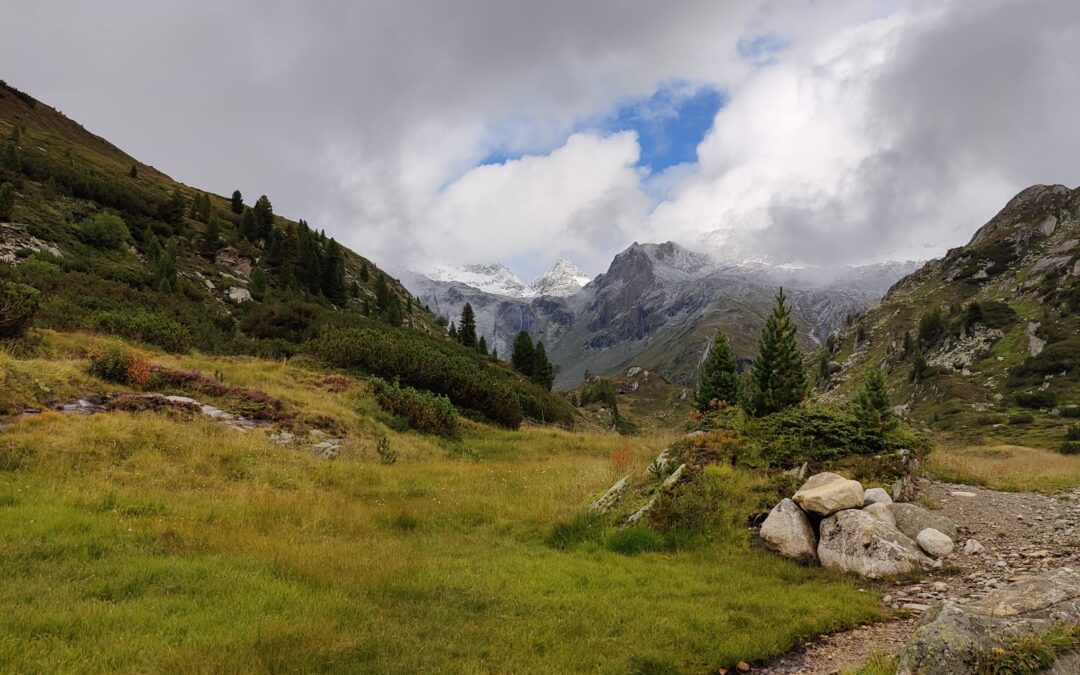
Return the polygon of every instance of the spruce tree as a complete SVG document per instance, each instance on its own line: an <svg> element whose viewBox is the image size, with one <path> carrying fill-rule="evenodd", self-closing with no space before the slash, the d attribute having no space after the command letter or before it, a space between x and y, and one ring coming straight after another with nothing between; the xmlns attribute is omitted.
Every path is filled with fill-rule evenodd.
<svg viewBox="0 0 1080 675"><path fill-rule="evenodd" d="M545 348L542 341L537 341L533 356L533 364L530 379L537 384L547 390L552 389L553 379L553 367L547 357Z"/></svg>
<svg viewBox="0 0 1080 675"><path fill-rule="evenodd" d="M377 309L380 313L385 311L389 305L391 294L384 274L380 273L376 280L375 286L376 302Z"/></svg>
<svg viewBox="0 0 1080 675"><path fill-rule="evenodd" d="M325 265L322 268L322 291L326 298L337 305L344 305L348 298L344 274L345 266L344 250L333 238L329 242Z"/></svg>
<svg viewBox="0 0 1080 675"><path fill-rule="evenodd" d="M253 298L260 301L265 297L267 286L267 281L266 276L261 267L256 266L252 272L249 290Z"/></svg>
<svg viewBox="0 0 1080 675"><path fill-rule="evenodd" d="M481 355L488 355L488 348L485 336L480 336L477 348Z"/></svg>
<svg viewBox="0 0 1080 675"><path fill-rule="evenodd" d="M360 272L360 279L363 283L367 283L369 279L369 272L368 267L366 262L362 264Z"/></svg>
<svg viewBox="0 0 1080 675"><path fill-rule="evenodd" d="M700 411L708 410L713 400L722 401L735 406L739 401L740 383L736 358L726 334L722 330L718 330L714 343L703 365L695 395L694 405Z"/></svg>
<svg viewBox="0 0 1080 675"><path fill-rule="evenodd" d="M237 214L242 214L244 211L243 197L239 190L235 190L232 194L230 202L231 210Z"/></svg>
<svg viewBox="0 0 1080 675"><path fill-rule="evenodd" d="M15 189L12 184L5 182L0 185L0 219L5 220L11 220L15 198Z"/></svg>
<svg viewBox="0 0 1080 675"><path fill-rule="evenodd" d="M256 232L256 238L264 238L268 237L274 222L272 206L266 195L261 195L257 201L253 209L257 229Z"/></svg>
<svg viewBox="0 0 1080 675"><path fill-rule="evenodd" d="M137 165L133 163L130 168L128 173L129 177L133 178L137 178L138 172Z"/></svg>
<svg viewBox="0 0 1080 675"><path fill-rule="evenodd" d="M384 316L386 322L393 326L401 326L403 322L402 306L400 300L396 295L392 295L389 302L387 309Z"/></svg>
<svg viewBox="0 0 1080 675"><path fill-rule="evenodd" d="M454 322L450 322L448 330L448 334L451 339L456 342L458 341L458 332L456 326Z"/></svg>
<svg viewBox="0 0 1080 675"><path fill-rule="evenodd" d="M221 230L219 221L216 217L210 219L205 237L205 243L204 252L209 257L213 257L221 246Z"/></svg>
<svg viewBox="0 0 1080 675"><path fill-rule="evenodd" d="M890 431L897 426L897 421L892 411L884 376L880 368L873 368L867 375L863 389L855 394L851 402L852 409L861 426L866 429L878 433Z"/></svg>
<svg viewBox="0 0 1080 675"><path fill-rule="evenodd" d="M157 290L165 292L172 292L176 290L178 284L177 265L178 250L175 241L170 241L168 245L155 259L152 268L154 283Z"/></svg>
<svg viewBox="0 0 1080 675"><path fill-rule="evenodd" d="M498 356L497 347L493 347L491 350L490 356L493 361L498 361Z"/></svg>
<svg viewBox="0 0 1080 675"><path fill-rule="evenodd" d="M470 303L466 303L462 311L459 324L458 333L460 343L467 347L476 347L477 342L475 314Z"/></svg>
<svg viewBox="0 0 1080 675"><path fill-rule="evenodd" d="M251 242L255 242L258 236L258 228L253 211L247 208L244 212L241 224L241 231L246 238Z"/></svg>
<svg viewBox="0 0 1080 675"><path fill-rule="evenodd" d="M520 331L513 343L511 359L511 363L516 370L528 377L532 376L535 350L531 337L526 331Z"/></svg>
<svg viewBox="0 0 1080 675"><path fill-rule="evenodd" d="M757 416L764 416L798 404L803 400L806 387L806 380L801 357L797 347L796 336L797 327L794 323L782 288L776 297L776 304L759 339L758 354L753 364L747 402L748 411Z"/></svg>

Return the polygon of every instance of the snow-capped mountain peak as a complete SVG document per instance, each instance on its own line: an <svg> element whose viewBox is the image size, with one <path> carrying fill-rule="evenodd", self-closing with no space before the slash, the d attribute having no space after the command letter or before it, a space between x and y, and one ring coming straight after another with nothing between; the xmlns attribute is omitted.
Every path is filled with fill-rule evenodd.
<svg viewBox="0 0 1080 675"><path fill-rule="evenodd" d="M564 259L559 259L549 271L533 280L529 285L528 289L530 295L537 296L547 295L552 296L565 297L576 293L591 280L586 274L571 261Z"/></svg>

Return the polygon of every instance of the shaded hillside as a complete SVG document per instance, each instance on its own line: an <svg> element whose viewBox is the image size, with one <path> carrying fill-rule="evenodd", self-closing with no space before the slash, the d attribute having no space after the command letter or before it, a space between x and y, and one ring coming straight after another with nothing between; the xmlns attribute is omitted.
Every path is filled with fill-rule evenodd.
<svg viewBox="0 0 1080 675"><path fill-rule="evenodd" d="M884 367L893 399L914 417L942 429L1059 448L1080 409L1080 268L1080 189L1038 185L1020 192L963 247L953 250L895 284L879 306L838 336L831 356L833 375L819 380L818 388L826 398L842 400L856 387L870 367Z"/></svg>
<svg viewBox="0 0 1080 675"><path fill-rule="evenodd" d="M195 349L210 353L289 357L321 335L364 335L385 345L378 361L343 364L390 378L398 377L394 364L419 363L424 367L402 380L451 397L468 409L495 391L510 407L494 420L512 426L523 416L570 424L574 414L564 400L530 383L502 365L450 342L429 312L399 283L369 260L337 243L315 227L274 214L269 198L228 199L175 182L165 174L138 161L55 110L6 85L0 87L0 186L4 196L0 220L0 291L26 308L36 304L32 325L63 330L89 330L114 334L177 352ZM470 382L467 392L450 391L456 383Z"/></svg>

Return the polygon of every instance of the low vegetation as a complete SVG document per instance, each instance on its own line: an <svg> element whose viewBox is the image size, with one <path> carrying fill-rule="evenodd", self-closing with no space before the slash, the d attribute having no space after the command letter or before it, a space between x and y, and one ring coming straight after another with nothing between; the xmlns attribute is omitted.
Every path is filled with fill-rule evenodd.
<svg viewBox="0 0 1080 675"><path fill-rule="evenodd" d="M1015 445L963 445L952 443L942 443L927 459L927 470L937 477L950 481L1015 491L1055 492L1080 485L1080 455L1065 455L1054 451Z"/></svg>

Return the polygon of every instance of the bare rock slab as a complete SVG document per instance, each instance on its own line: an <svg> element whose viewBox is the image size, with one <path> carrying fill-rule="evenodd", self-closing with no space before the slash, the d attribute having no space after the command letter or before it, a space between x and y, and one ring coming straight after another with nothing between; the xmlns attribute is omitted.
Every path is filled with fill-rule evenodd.
<svg viewBox="0 0 1080 675"><path fill-rule="evenodd" d="M955 524L948 518L942 515L934 513L914 504L906 503L894 503L890 507L898 529L911 539L915 539L920 532L928 528L933 528L953 540L957 538L957 529Z"/></svg>
<svg viewBox="0 0 1080 675"><path fill-rule="evenodd" d="M603 513L607 511L617 503L628 486L631 477L627 475L620 479L615 483L597 499L592 502L589 506L591 510Z"/></svg>
<svg viewBox="0 0 1080 675"><path fill-rule="evenodd" d="M771 511L761 527L760 535L766 547L786 557L802 561L812 561L817 559L817 539L806 515L791 499L785 498Z"/></svg>
<svg viewBox="0 0 1080 675"><path fill-rule="evenodd" d="M897 529L861 510L848 509L822 520L820 527L820 537L817 553L823 567L849 572L876 579L899 575L933 566L933 561L922 552L916 543Z"/></svg>
<svg viewBox="0 0 1080 675"><path fill-rule="evenodd" d="M826 516L848 509L857 509L863 507L864 491L860 483L834 473L824 472L813 476L793 495L793 499L805 512Z"/></svg>

